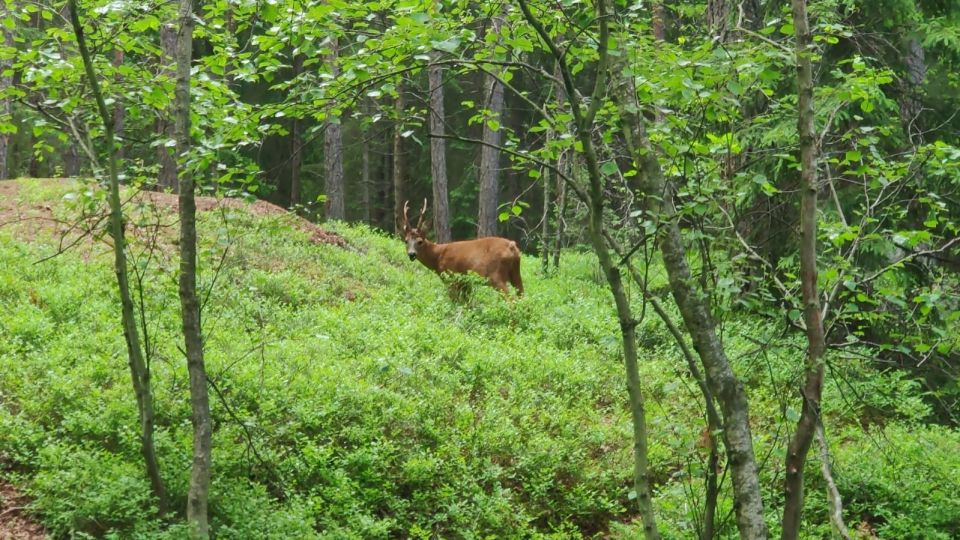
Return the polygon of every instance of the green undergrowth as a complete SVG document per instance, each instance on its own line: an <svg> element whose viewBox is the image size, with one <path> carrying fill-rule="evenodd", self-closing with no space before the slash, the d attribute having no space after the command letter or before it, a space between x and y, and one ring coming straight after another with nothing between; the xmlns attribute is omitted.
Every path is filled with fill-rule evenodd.
<svg viewBox="0 0 960 540"><path fill-rule="evenodd" d="M640 531L631 496L631 431L615 312L591 255L565 252L560 271L544 277L533 257L523 259L524 298L508 301L489 287L475 286L467 299L452 301L440 279L407 257L400 241L361 226L330 226L349 241L346 248L316 243L288 216L255 217L240 208L200 215L203 320L215 422L211 514L216 538L526 538L635 537ZM26 239L12 227L0 233L0 466L32 499L31 511L55 537L182 538L184 533L179 515L158 516L139 459L136 412L127 365L108 245L88 242L42 263L59 245L54 230ZM922 426L925 411L920 403L898 408L902 398L917 399L918 388L850 360L843 371L848 385L870 395L846 406L842 384L828 384L826 413L834 424L838 483L849 500L848 522L864 521L894 537L946 538L957 528L958 452L924 450L959 444L957 433ZM697 393L669 335L649 310L640 324L641 375L647 397L655 502L667 538L694 536L706 451L701 443L702 414ZM132 241L133 267L145 271L142 293L157 410L157 443L163 474L175 509L184 508L190 462L191 434L186 367L180 349L175 248L161 233L155 250L142 234ZM725 322L724 341L749 390L772 527L776 526L785 424L781 410L798 407L790 385L797 375L799 341L763 348L756 341L779 331L769 323L745 318ZM809 530L829 535L816 463L811 459ZM63 216L74 210L58 204L71 185L25 184L23 201L50 201ZM724 534L735 535L727 480L720 508ZM920 481L922 471L935 471L937 490ZM872 414L884 424L861 429L859 421ZM146 228L152 212L133 218Z"/></svg>

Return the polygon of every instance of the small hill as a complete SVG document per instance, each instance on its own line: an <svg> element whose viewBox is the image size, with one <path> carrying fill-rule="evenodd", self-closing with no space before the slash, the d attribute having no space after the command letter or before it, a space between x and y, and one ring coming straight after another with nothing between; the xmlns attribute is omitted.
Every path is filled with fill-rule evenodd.
<svg viewBox="0 0 960 540"><path fill-rule="evenodd" d="M639 533L630 493L632 449L618 329L609 294L598 281L592 256L565 252L560 271L544 277L535 258L522 261L527 296L509 303L491 289L477 285L468 299L454 303L439 278L408 258L399 240L361 226L316 227L269 205L208 201L199 219L203 322L215 420L211 517L217 538L530 538L633 537ZM55 536L182 538L178 517L157 515L139 460L136 411L128 373L109 251L96 210L97 194L72 181L0 181L0 303L0 381L0 473L32 501L23 509ZM948 473L960 458L944 449L960 442L956 432L923 426L911 442L897 439L925 411L911 382L868 371L852 361L843 374L855 389L883 388L885 400L908 404L899 411L874 401L844 405L842 386L830 385L827 398L838 480L850 503L851 518L866 525L947 528L960 513L946 501L960 486ZM168 195L128 196L131 265L137 272L156 401L160 465L177 509L183 507L189 472L191 432L177 300L174 199ZM656 501L664 532L680 539L694 534L705 450L698 442L702 426L699 399L668 334L650 313L641 323L642 376L647 398ZM797 370L800 340L781 337L777 324L731 316L725 323L725 342L747 383L774 524L784 430L779 410L790 404L789 385ZM811 473L811 532L830 534L815 473ZM899 472L921 467L950 490L932 493ZM859 423L868 408L884 423L865 432ZM728 493L722 499L723 531L733 532ZM887 514L870 513L879 500ZM894 452L878 443L898 440Z"/></svg>

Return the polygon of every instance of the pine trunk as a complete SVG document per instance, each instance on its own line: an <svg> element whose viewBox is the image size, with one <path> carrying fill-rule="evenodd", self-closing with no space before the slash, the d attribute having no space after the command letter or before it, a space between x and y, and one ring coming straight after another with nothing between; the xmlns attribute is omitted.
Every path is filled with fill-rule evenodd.
<svg viewBox="0 0 960 540"><path fill-rule="evenodd" d="M500 152L498 148L501 142L500 126L493 123L501 123L504 107L504 87L494 76L487 75L485 86L485 107L490 113L488 119L483 123L481 152L479 170L479 179L480 189L479 196L478 237L496 236L498 231ZM493 16L491 32L497 36L498 41L504 18L502 13Z"/></svg>
<svg viewBox="0 0 960 540"><path fill-rule="evenodd" d="M327 199L325 207L327 219L342 220L346 219L345 210L345 197L342 130L339 118L331 118L327 123L324 134L325 192ZM331 51L327 58L331 74L335 76L339 75L338 58L338 44L335 37L330 45Z"/></svg>
<svg viewBox="0 0 960 540"><path fill-rule="evenodd" d="M176 42L175 127L176 152L178 159L177 177L179 181L180 257L179 293L181 302L182 326L187 361L194 436L191 476L187 498L187 519L192 538L209 538L208 501L211 467L212 427L203 346L200 307L196 287L197 250L195 184L193 173L185 163L191 147L190 134L190 77L194 18L192 0L179 0L179 27Z"/></svg>
<svg viewBox="0 0 960 540"><path fill-rule="evenodd" d="M439 65L431 64L428 69L430 111L431 155L431 168L432 176L434 229L437 243L449 243L452 239L449 217L448 184L446 158L446 141L441 137L445 132L444 122L445 116L444 108L443 71Z"/></svg>
<svg viewBox="0 0 960 540"><path fill-rule="evenodd" d="M395 103L396 117L393 137L392 166L392 174L394 209L393 215L395 229L399 234L403 216L403 209L406 198L406 188L404 174L403 121L403 117L405 113L405 102L402 89L397 88L398 94Z"/></svg>
<svg viewBox="0 0 960 540"><path fill-rule="evenodd" d="M174 147L168 143L176 138L174 133L175 123L173 118L174 112L174 104L170 104L165 110L161 111L156 124L157 136L161 142L156 148L158 162L160 166L156 188L161 191L169 190L176 192L178 188L177 173L177 164L173 154ZM161 51L161 77L173 79L175 75L175 70L171 70L170 66L174 60L177 44L177 31L171 24L163 24L160 29Z"/></svg>
<svg viewBox="0 0 960 540"><path fill-rule="evenodd" d="M303 120L299 118L293 118L291 129L291 154L290 177L288 207L293 208L300 204L301 176L303 157ZM304 55L300 54L295 54L293 61L293 74L295 78L303 72Z"/></svg>

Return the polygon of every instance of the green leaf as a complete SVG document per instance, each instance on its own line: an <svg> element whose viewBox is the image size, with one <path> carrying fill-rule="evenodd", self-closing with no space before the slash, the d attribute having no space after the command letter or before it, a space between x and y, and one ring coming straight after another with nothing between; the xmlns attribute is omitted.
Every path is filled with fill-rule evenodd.
<svg viewBox="0 0 960 540"><path fill-rule="evenodd" d="M615 161L606 161L601 167L601 172L605 175L611 176L616 174L619 169Z"/></svg>

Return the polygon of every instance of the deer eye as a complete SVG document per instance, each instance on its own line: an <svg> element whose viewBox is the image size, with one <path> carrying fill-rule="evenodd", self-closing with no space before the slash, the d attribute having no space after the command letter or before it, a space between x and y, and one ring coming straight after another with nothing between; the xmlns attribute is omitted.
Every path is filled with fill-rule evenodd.
<svg viewBox="0 0 960 540"><path fill-rule="evenodd" d="M424 240L422 239L417 239L416 243L417 243L418 246L423 244Z"/></svg>

